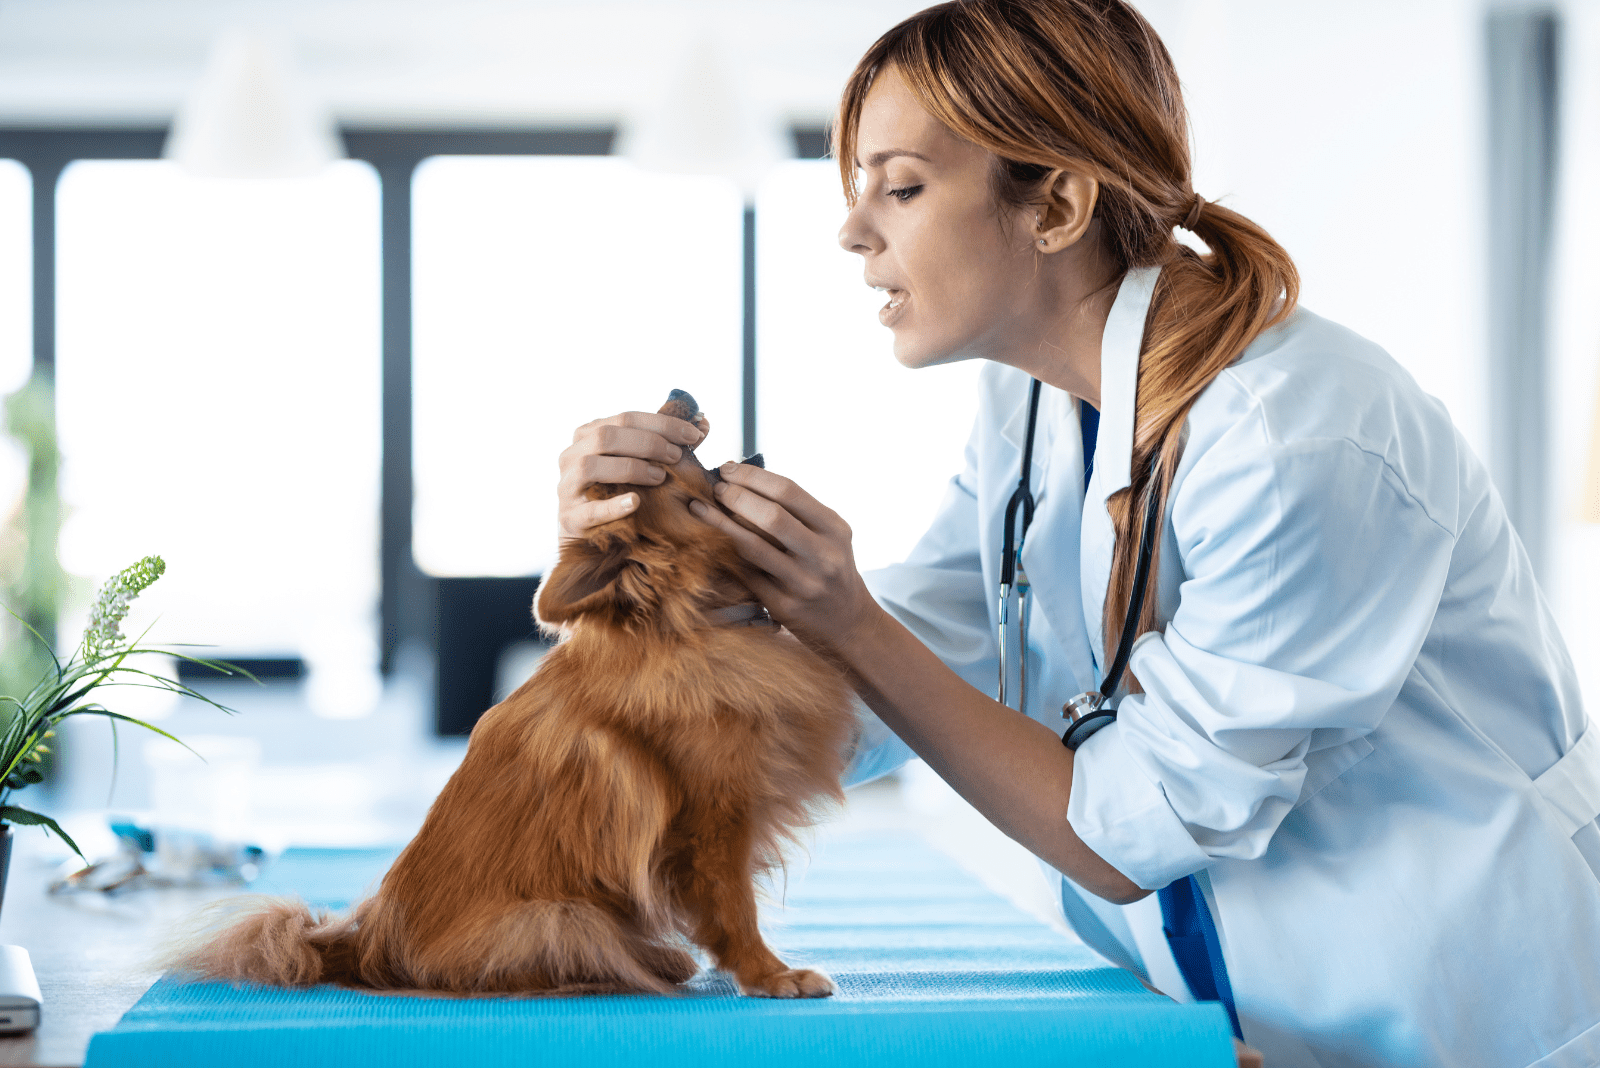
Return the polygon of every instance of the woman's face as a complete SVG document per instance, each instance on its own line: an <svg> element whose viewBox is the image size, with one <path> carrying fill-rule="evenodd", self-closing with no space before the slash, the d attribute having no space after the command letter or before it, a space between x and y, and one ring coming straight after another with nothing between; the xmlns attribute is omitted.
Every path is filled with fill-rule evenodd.
<svg viewBox="0 0 1600 1068"><path fill-rule="evenodd" d="M996 163L991 153L954 135L921 107L895 68L881 70L864 102L859 125L857 159L860 195L838 236L842 247L863 256L865 282L884 291L887 300L878 317L894 333L896 359L905 366L918 367L971 358L1000 358L1026 338L1043 310L1033 209L997 206L990 179Z"/></svg>

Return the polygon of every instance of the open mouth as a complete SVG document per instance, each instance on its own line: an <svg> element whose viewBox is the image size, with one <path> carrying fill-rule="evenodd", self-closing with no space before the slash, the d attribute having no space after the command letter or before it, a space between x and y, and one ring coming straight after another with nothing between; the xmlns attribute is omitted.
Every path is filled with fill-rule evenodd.
<svg viewBox="0 0 1600 1068"><path fill-rule="evenodd" d="M888 301L879 311L878 316L880 323L885 326L891 326L900 318L908 298L908 293L900 289L879 285L871 285L873 289L888 296Z"/></svg>

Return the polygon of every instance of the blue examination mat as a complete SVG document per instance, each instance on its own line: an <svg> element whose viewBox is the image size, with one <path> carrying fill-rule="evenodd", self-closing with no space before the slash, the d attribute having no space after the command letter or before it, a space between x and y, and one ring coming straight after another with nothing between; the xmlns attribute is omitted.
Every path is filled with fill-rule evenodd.
<svg viewBox="0 0 1600 1068"><path fill-rule="evenodd" d="M765 1068L925 1068L960 1065L1231 1068L1235 1063L1229 1022L1221 1005L1179 1005L1144 989L1136 979L1010 905L918 838L882 833L824 835L806 869L800 860L786 886L781 874L763 918L770 942L787 963L827 970L839 988L829 999L781 1001L740 997L727 976L705 972L676 996L466 999L381 995L326 986L294 990L161 980L111 1029L92 1038L85 1068L257 1068L478 1065L523 1068L613 1066L660 1068L749 1065ZM267 869L251 890L299 895L312 903L342 908L374 886L397 850L291 849Z"/></svg>

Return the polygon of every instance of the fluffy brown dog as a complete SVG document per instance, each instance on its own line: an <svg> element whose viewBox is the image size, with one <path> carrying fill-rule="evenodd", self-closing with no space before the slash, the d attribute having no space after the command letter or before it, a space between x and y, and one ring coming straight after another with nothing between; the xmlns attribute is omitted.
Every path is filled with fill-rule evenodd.
<svg viewBox="0 0 1600 1068"><path fill-rule="evenodd" d="M809 821L814 803L840 797L839 777L852 725L848 687L838 672L759 615L731 539L689 514L691 498L716 507L707 470L688 451L659 487L596 486L592 499L637 490L642 501L634 513L565 545L536 602L541 621L565 635L525 685L486 713L472 733L467 755L376 892L345 917L318 917L298 901L262 900L176 961L180 969L203 977L296 986L328 982L366 988L526 994L668 991L699 971L683 940L702 946L747 994L775 997L826 997L833 984L820 972L788 968L767 946L758 931L754 879L780 861L780 843ZM676 390L660 412L706 425L691 396Z"/></svg>

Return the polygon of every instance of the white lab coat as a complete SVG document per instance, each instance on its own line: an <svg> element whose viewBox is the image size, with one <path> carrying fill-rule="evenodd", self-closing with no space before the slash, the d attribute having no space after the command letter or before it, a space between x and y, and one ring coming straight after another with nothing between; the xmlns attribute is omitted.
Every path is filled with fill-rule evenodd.
<svg viewBox="0 0 1600 1068"><path fill-rule="evenodd" d="M1068 819L1085 844L1145 889L1198 872L1219 932L1245 1038L1276 1068L1319 1065L1590 1066L1600 1061L1600 732L1589 730L1566 651L1494 486L1443 410L1379 347L1303 309L1256 341L1195 403L1163 533L1158 579L1162 629L1140 637L1129 667L1146 691L1121 701L1119 719L1078 751ZM1101 616L1114 538L1104 499L1128 484L1138 348L1156 271L1130 271L1112 309L1103 344L1101 424L1093 477L1086 491L1075 399L1045 386L1032 477L1039 505L1022 557L1034 590L1029 621L1030 715L1060 732L1062 702L1100 683ZM993 364L984 369L975 429L937 518L905 563L866 576L876 598L974 687L996 692L996 587L1004 506L1018 479L1028 377ZM1062 880L1064 911L1088 944L1182 1000L1188 998L1162 935L1156 896L1119 909ZM896 767L909 751L871 718L851 769L857 782Z"/></svg>

